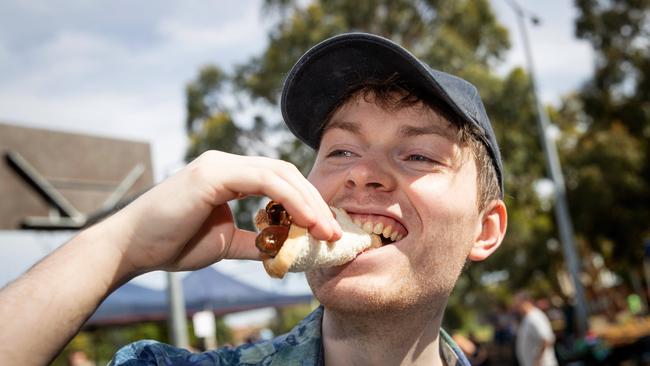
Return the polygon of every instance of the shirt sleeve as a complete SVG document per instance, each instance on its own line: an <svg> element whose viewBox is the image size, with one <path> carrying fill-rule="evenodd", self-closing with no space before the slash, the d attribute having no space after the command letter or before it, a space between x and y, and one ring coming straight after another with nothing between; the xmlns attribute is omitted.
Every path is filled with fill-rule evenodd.
<svg viewBox="0 0 650 366"><path fill-rule="evenodd" d="M535 324L534 329L537 337L542 341L552 342L555 341L555 336L551 326L550 322L545 314L540 310L535 319Z"/></svg>
<svg viewBox="0 0 650 366"><path fill-rule="evenodd" d="M150 340L144 340L129 344L121 348L115 355L109 366L151 366L155 365L202 366L213 366L230 365L235 364L227 357L232 353L226 348L207 353L192 353L187 350Z"/></svg>

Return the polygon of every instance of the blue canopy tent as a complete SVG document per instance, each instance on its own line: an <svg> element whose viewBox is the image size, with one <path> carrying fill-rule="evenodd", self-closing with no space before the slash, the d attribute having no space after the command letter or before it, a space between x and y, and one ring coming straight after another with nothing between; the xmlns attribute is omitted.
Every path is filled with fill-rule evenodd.
<svg viewBox="0 0 650 366"><path fill-rule="evenodd" d="M145 321L162 320L167 318L168 308L167 296L165 290L156 290L135 284L131 283L126 283L106 298L96 311L86 323L86 325L95 325L122 324Z"/></svg>
<svg viewBox="0 0 650 366"><path fill-rule="evenodd" d="M277 307L301 303L309 303L313 298L311 294L293 295L286 295L257 288L236 280L216 270L211 266L191 273L182 280L185 296L186 310L191 313L204 310L210 310L219 314L265 307Z"/></svg>
<svg viewBox="0 0 650 366"><path fill-rule="evenodd" d="M190 273L182 280L186 309L189 314L204 310L210 310L217 314L223 314L265 307L278 307L301 303L309 303L312 299L312 295L308 294L294 295L286 295L271 291L263 290L234 279L210 266L203 269ZM97 310L86 323L87 326L116 325L144 321L152 321L163 320L168 317L168 302L166 290L157 290L132 283L127 283L108 296Z"/></svg>
<svg viewBox="0 0 650 366"><path fill-rule="evenodd" d="M189 314L209 308L216 313L221 314L270 306L274 307L311 301L312 297L302 279L292 283L290 275L281 282L269 278L258 263L232 261L231 263L222 263L218 265L229 269L233 273L244 273L251 278L257 279L254 286L234 279L228 275L218 271L212 266L185 275L183 281L186 306ZM88 327L115 324L123 324L141 321L168 319L168 306L167 293L164 288L165 274L160 272L146 278L141 277L124 285L108 296L87 323ZM38 232L26 231L0 231L0 288L15 279L39 260L70 238L75 232ZM295 292L297 287L301 295L286 295L287 292ZM273 288L280 289L273 292Z"/></svg>

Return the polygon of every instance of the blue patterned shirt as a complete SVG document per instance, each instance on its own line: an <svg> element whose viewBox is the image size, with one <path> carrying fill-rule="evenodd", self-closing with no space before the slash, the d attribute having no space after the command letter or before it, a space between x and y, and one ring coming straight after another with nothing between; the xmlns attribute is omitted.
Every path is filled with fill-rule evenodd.
<svg viewBox="0 0 650 366"><path fill-rule="evenodd" d="M323 306L314 311L288 333L268 341L234 347L226 347L201 353L195 353L151 340L144 340L127 345L117 352L110 365L131 366L157 365L200 366L241 365L286 365L319 366L324 365L321 326L323 314ZM469 366L470 364L460 350L447 333L441 330L441 356L446 366Z"/></svg>

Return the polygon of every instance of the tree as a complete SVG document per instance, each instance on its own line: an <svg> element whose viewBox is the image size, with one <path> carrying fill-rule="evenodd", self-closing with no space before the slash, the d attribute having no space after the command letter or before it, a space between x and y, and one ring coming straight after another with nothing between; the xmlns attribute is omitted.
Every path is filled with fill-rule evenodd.
<svg viewBox="0 0 650 366"><path fill-rule="evenodd" d="M564 119L563 129L569 132L563 146L567 169L567 179L571 209L574 214L577 234L595 250L602 254L608 266L624 276L637 276L642 264L642 240L650 236L650 103L650 0L609 1L599 0L575 0L579 15L576 21L576 36L590 42L596 53L596 62L593 77L576 96L566 101L558 114L558 120Z"/></svg>
<svg viewBox="0 0 650 366"><path fill-rule="evenodd" d="M261 115L255 116L251 128L245 129L235 122L234 113L242 102L228 97L237 95L232 93L233 81L233 76L225 74L217 65L207 65L200 70L198 77L186 85L186 108L187 112L186 127L190 140L189 148L186 154L186 160L192 160L206 150L215 149L236 154L265 154L264 136L268 137L275 128L267 123ZM234 211L235 217L241 228L254 229L252 220L254 212L260 208L259 197L252 197L236 202Z"/></svg>

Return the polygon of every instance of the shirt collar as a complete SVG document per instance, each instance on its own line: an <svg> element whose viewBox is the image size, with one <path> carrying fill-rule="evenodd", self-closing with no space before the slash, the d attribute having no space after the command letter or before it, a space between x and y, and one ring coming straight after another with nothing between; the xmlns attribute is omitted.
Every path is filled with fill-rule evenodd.
<svg viewBox="0 0 650 366"><path fill-rule="evenodd" d="M324 309L322 305L316 309L297 326L292 332L297 330L309 328L309 331L304 333L309 334L309 337L303 340L310 341L318 342L318 350L316 353L317 358L315 364L320 366L324 366L324 349L322 337L322 322ZM463 353L447 332L442 329L440 331L440 355L445 366L470 366L469 362Z"/></svg>

